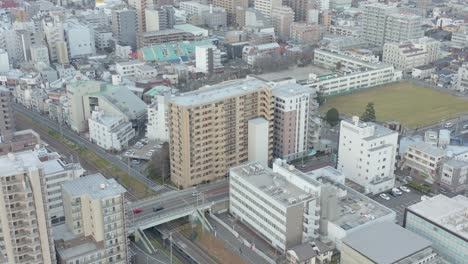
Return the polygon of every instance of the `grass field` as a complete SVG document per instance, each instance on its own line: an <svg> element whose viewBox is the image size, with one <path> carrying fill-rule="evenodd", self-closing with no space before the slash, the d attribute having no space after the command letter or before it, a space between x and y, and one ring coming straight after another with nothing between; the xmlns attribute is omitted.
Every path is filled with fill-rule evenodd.
<svg viewBox="0 0 468 264"><path fill-rule="evenodd" d="M327 98L326 104L322 105L320 111L324 112L333 107L337 108L340 113L345 114L349 116L356 115L360 116L365 109L368 102L373 102L375 105L376 116L378 121L398 121L411 128L415 128L437 123L443 120L458 116L463 113L468 113L468 99L460 98L429 88L407 82L402 82L387 85L379 88L373 88L352 94Z"/></svg>

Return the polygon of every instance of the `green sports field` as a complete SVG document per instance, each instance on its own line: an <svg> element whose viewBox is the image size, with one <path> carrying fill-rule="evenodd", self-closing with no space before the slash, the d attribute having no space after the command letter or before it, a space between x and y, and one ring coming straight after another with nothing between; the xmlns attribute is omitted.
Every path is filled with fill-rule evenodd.
<svg viewBox="0 0 468 264"><path fill-rule="evenodd" d="M337 108L339 112L349 116L354 115L360 116L369 101L375 103L376 116L379 121L398 121L407 126L413 128L420 127L436 123L449 118L458 116L463 113L468 113L468 100L463 98L456 97L439 91L412 83L405 82L391 84L377 88L372 88L347 95L331 97L327 98L326 102L321 108L321 112L325 112L329 109L333 107Z"/></svg>

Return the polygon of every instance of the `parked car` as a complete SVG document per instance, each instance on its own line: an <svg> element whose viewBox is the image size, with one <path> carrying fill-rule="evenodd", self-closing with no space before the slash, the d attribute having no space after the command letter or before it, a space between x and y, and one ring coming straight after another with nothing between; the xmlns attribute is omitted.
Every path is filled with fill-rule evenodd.
<svg viewBox="0 0 468 264"><path fill-rule="evenodd" d="M133 159L135 160L132 160L132 164L136 164L137 165L141 163L141 161L137 159Z"/></svg>
<svg viewBox="0 0 468 264"><path fill-rule="evenodd" d="M192 194L193 197L198 196L198 192L197 191L193 191Z"/></svg>
<svg viewBox="0 0 468 264"><path fill-rule="evenodd" d="M443 188L439 188L439 193L443 194L447 194L447 190L446 190Z"/></svg>
<svg viewBox="0 0 468 264"><path fill-rule="evenodd" d="M445 123L444 127L446 128L450 128L454 126L454 125L455 124L449 122Z"/></svg>
<svg viewBox="0 0 468 264"><path fill-rule="evenodd" d="M404 193L405 192L409 193L410 191L410 189L408 187L404 186L400 186L400 191L401 189Z"/></svg>
<svg viewBox="0 0 468 264"><path fill-rule="evenodd" d="M468 129L468 124L464 124L466 125L463 125L463 129Z"/></svg>
<svg viewBox="0 0 468 264"><path fill-rule="evenodd" d="M381 198L385 200L390 200L390 198L387 194L383 193L382 193L378 196Z"/></svg>
<svg viewBox="0 0 468 264"><path fill-rule="evenodd" d="M389 193L393 196L398 196L402 195L402 192L397 188L392 188L391 192Z"/></svg>
<svg viewBox="0 0 468 264"><path fill-rule="evenodd" d="M136 214L138 214L142 212L143 210L140 208L135 208L134 210L133 208L133 213Z"/></svg>
<svg viewBox="0 0 468 264"><path fill-rule="evenodd" d="M154 148L159 149L163 148L162 147L162 145L158 144L159 145L155 145Z"/></svg>
<svg viewBox="0 0 468 264"><path fill-rule="evenodd" d="M156 206L158 207L153 207L153 212L157 212L162 210L165 208L162 206Z"/></svg>
<svg viewBox="0 0 468 264"><path fill-rule="evenodd" d="M147 152L145 155L145 156L150 157L153 155L153 152Z"/></svg>

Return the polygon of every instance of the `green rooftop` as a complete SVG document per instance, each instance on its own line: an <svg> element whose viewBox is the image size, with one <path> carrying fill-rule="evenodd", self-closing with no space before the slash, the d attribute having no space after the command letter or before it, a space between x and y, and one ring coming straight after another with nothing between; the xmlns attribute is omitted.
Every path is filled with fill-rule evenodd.
<svg viewBox="0 0 468 264"><path fill-rule="evenodd" d="M194 57L195 47L200 46L213 44L210 40L203 40L199 41L184 41L175 43L155 45L149 47L145 47L140 49L140 53L145 61L168 61L183 60L185 59L180 57Z"/></svg>
<svg viewBox="0 0 468 264"><path fill-rule="evenodd" d="M162 92L168 91L172 89L171 88L167 86L162 86L158 85L160 86L155 86L144 94L152 97L154 97Z"/></svg>

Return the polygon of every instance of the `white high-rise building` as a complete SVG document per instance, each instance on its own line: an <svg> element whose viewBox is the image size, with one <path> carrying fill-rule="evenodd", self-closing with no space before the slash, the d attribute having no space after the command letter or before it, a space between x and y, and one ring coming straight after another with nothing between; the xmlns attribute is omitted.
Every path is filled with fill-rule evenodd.
<svg viewBox="0 0 468 264"><path fill-rule="evenodd" d="M458 70L458 77L456 85L456 90L463 92L467 90L468 90L468 63L464 63Z"/></svg>
<svg viewBox="0 0 468 264"><path fill-rule="evenodd" d="M45 38L49 51L50 60L53 62L68 63L68 53L65 41L64 29L62 23L56 20L49 19L49 20L44 19L42 27L45 35Z"/></svg>
<svg viewBox="0 0 468 264"><path fill-rule="evenodd" d="M398 147L398 133L382 126L371 122L368 123L360 121L359 117L355 116L351 119L341 120L337 170L341 171L345 174L346 178L358 184L364 188L364 192L374 194L393 188L395 181L394 173L396 156Z"/></svg>
<svg viewBox="0 0 468 264"><path fill-rule="evenodd" d="M316 0L317 5L317 9L320 11L326 11L330 9L330 0Z"/></svg>
<svg viewBox="0 0 468 264"><path fill-rule="evenodd" d="M0 73L8 72L10 70L10 66L8 54L5 50L1 49L0 50Z"/></svg>
<svg viewBox="0 0 468 264"><path fill-rule="evenodd" d="M69 57L72 58L76 58L83 57L95 54L96 50L95 46L94 33L92 29L87 26L82 24L75 20L70 20L66 22L65 31L65 35L66 41L68 45Z"/></svg>
<svg viewBox="0 0 468 264"><path fill-rule="evenodd" d="M169 140L168 115L168 104L171 97L171 93L170 90L160 94L156 95L151 105L148 106L148 113L147 136L149 140L153 140L157 141L168 142Z"/></svg>
<svg viewBox="0 0 468 264"><path fill-rule="evenodd" d="M47 220L48 212L46 204L46 184L43 166L35 153L31 151L12 153L0 157L0 236L2 239L0 246L1 257L4 257L6 263L13 263L18 264L25 263L46 264L55 263L55 251L52 239L50 235L50 222Z"/></svg>
<svg viewBox="0 0 468 264"><path fill-rule="evenodd" d="M229 209L231 213L256 230L274 247L283 252L292 247L319 236L320 198L320 183L312 178L297 170L280 160L273 162L273 170L259 162L250 162L230 169L230 190Z"/></svg>
<svg viewBox="0 0 468 264"><path fill-rule="evenodd" d="M195 48L196 64L196 68L200 71L206 74L210 75L214 73L216 69L218 69L222 67L221 60L221 53L219 49L212 45L208 45L204 46L198 46Z"/></svg>
<svg viewBox="0 0 468 264"><path fill-rule="evenodd" d="M279 7L282 6L282 1L280 0L255 0L254 3L254 9L260 11L260 12L266 19L270 20L272 12L275 7Z"/></svg>

